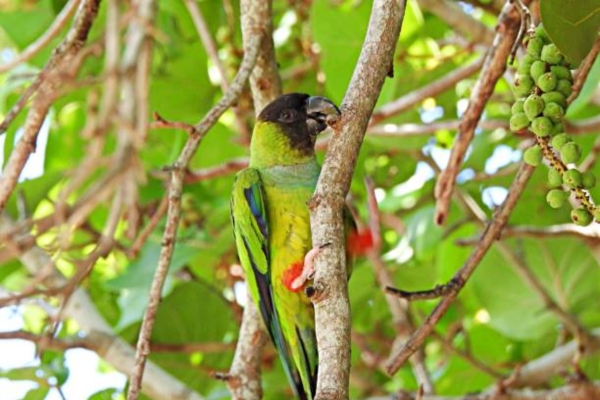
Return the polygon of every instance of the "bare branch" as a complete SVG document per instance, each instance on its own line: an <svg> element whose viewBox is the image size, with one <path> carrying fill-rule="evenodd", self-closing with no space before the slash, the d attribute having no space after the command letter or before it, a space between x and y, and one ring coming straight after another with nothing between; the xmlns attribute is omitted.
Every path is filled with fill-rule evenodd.
<svg viewBox="0 0 600 400"><path fill-rule="evenodd" d="M166 226L164 231L161 251L157 268L153 280L150 292L150 300L142 322L136 354L136 363L131 375L131 382L128 394L128 400L133 400L137 399L144 371L145 364L150 351L149 342L164 283L171 260L175 244L178 225L180 217L181 197L186 168L200 143L208 131L223 113L237 98L242 91L256 61L259 46L262 40L262 34L257 34L248 43L240 69L226 94L194 128L194 132L191 134L171 171L172 175L169 191L169 203Z"/></svg>
<svg viewBox="0 0 600 400"><path fill-rule="evenodd" d="M367 134L380 137L405 137L429 135L440 130L454 130L458 129L461 122L460 120L451 120L447 121L439 121L431 123L420 123L390 124L386 124L376 125L369 128ZM502 128L508 129L508 122L505 120L482 120L478 122L477 128L488 130L492 130Z"/></svg>
<svg viewBox="0 0 600 400"><path fill-rule="evenodd" d="M573 83L572 92L568 99L569 104L578 96L584 84L591 69L595 62L597 57L600 52L600 37L598 37L595 42L590 52L583 61L579 67Z"/></svg>
<svg viewBox="0 0 600 400"><path fill-rule="evenodd" d="M466 66L455 69L446 75L417 90L411 92L390 103L384 105L374 112L371 117L370 126L374 125L378 123L382 120L398 114L412 107L427 98L432 97L453 87L460 81L470 76L480 69L485 59L481 58Z"/></svg>
<svg viewBox="0 0 600 400"><path fill-rule="evenodd" d="M276 61L272 36L273 26L271 12L272 0L242 0L240 4L242 16L242 27L244 46L247 46L249 42L257 35L261 35L262 39L260 46L260 50L255 67L250 77L250 85L254 101L254 107L257 114L269 103L281 94L281 82Z"/></svg>
<svg viewBox="0 0 600 400"><path fill-rule="evenodd" d="M455 180L469 145L473 137L475 129L482 115L485 105L493 92L496 82L500 79L506 68L506 61L514 43L520 26L519 14L509 1L500 16L493 42L485 58L484 65L479 78L471 94L468 107L463 116L459 132L451 152L450 159L446 168L438 178L435 190L435 195L437 199L435 218L437 224L442 225L445 221L449 211L451 198L455 184Z"/></svg>
<svg viewBox="0 0 600 400"><path fill-rule="evenodd" d="M350 323L343 235L342 213L359 149L367 127L369 117L372 112L385 79L391 72L393 56L405 8L405 1L376 0L373 4L368 30L358 62L342 105L342 118L333 125L334 132L314 196L310 203L313 247L332 242L316 260L315 294L312 298L315 305L316 333L320 360L318 374L316 399L346 399L348 395L350 352Z"/></svg>
<svg viewBox="0 0 600 400"><path fill-rule="evenodd" d="M261 399L263 394L261 383L261 373L262 351L267 341L267 336L264 330L263 323L258 310L248 290L248 294L242 320L242 324L238 336L238 340L233 361L226 380L229 389L234 400L246 400Z"/></svg>
<svg viewBox="0 0 600 400"><path fill-rule="evenodd" d="M500 235L507 222L508 218L532 174L534 169L526 164L522 164L509 190L509 194L501 207L497 209L492 219L487 225L478 245L473 251L461 269L457 272L452 280L456 283L456 289L447 294L437 305L434 310L406 343L404 347L392 353L389 358L387 364L389 373L394 374L418 348L433 329L435 325L444 314L474 271L489 248Z"/></svg>

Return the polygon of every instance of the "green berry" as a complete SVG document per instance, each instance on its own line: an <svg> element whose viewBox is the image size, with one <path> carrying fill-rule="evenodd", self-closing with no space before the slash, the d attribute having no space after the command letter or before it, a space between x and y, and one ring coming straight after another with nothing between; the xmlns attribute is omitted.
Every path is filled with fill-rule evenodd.
<svg viewBox="0 0 600 400"><path fill-rule="evenodd" d="M571 82L573 81L573 77L571 72L567 67L560 65L554 65L550 67L550 71L556 75L558 80L563 79L565 79Z"/></svg>
<svg viewBox="0 0 600 400"><path fill-rule="evenodd" d="M530 94L527 98L524 103L524 111L530 121L534 120L534 119L544 111L544 103L543 99L539 96L535 94Z"/></svg>
<svg viewBox="0 0 600 400"><path fill-rule="evenodd" d="M591 171L587 171L583 173L582 174L582 186L586 189L592 189L596 184L596 178L592 172Z"/></svg>
<svg viewBox="0 0 600 400"><path fill-rule="evenodd" d="M526 48L527 53L536 58L540 58L544 44L542 38L536 36L532 36L529 40L527 44L527 50Z"/></svg>
<svg viewBox="0 0 600 400"><path fill-rule="evenodd" d="M544 100L546 104L553 102L558 104L562 106L565 109L567 105L566 98L561 92L555 91L550 91L552 92L543 93L541 96L543 100Z"/></svg>
<svg viewBox="0 0 600 400"><path fill-rule="evenodd" d="M559 171L555 170L554 168L550 168L548 172L548 182L551 188L552 187L557 187L562 185L563 181L563 179Z"/></svg>
<svg viewBox="0 0 600 400"><path fill-rule="evenodd" d="M596 207L594 213L594 217L597 222L600 222L600 207Z"/></svg>
<svg viewBox="0 0 600 400"><path fill-rule="evenodd" d="M511 113L514 114L520 113L524 112L524 104L525 100L523 99L518 99L513 105L511 108Z"/></svg>
<svg viewBox="0 0 600 400"><path fill-rule="evenodd" d="M540 137L550 136L553 127L553 123L549 118L545 117L536 117L531 123L531 131Z"/></svg>
<svg viewBox="0 0 600 400"><path fill-rule="evenodd" d="M550 103L546 104L543 111L543 115L549 118L554 122L560 122L562 119L564 115L564 110L559 104L555 103Z"/></svg>
<svg viewBox="0 0 600 400"><path fill-rule="evenodd" d="M577 143L573 142L569 142L560 147L560 155L563 162L567 164L572 163L576 163L580 159L581 155L581 149Z"/></svg>
<svg viewBox="0 0 600 400"><path fill-rule="evenodd" d="M571 212L571 218L572 220L576 225L585 226L589 225L592 222L593 218L591 214L589 213L587 209L583 208L576 208L578 209L573 209Z"/></svg>
<svg viewBox="0 0 600 400"><path fill-rule="evenodd" d="M523 75L518 78L515 83L514 88L515 93L520 97L528 95L532 90L534 86L534 82L532 78L528 75Z"/></svg>
<svg viewBox="0 0 600 400"><path fill-rule="evenodd" d="M543 61L539 60L536 60L531 66L530 70L529 71L532 78L536 81L538 80L540 76L547 72L546 67L547 64Z"/></svg>
<svg viewBox="0 0 600 400"><path fill-rule="evenodd" d="M531 66L538 58L535 57L529 54L525 54L522 59L521 62L521 63L527 65L529 69Z"/></svg>
<svg viewBox="0 0 600 400"><path fill-rule="evenodd" d="M549 43L550 41L550 39L548 35L543 26L541 24L537 26L535 30L535 34L542 39L545 43Z"/></svg>
<svg viewBox="0 0 600 400"><path fill-rule="evenodd" d="M551 64L558 64L564 59L558 47L553 44L549 44L544 46L543 47L540 57L542 60L547 62Z"/></svg>
<svg viewBox="0 0 600 400"><path fill-rule="evenodd" d="M567 186L571 188L575 188L579 187L582 183L582 177L580 172L576 169L568 169L563 175L563 183Z"/></svg>
<svg viewBox="0 0 600 400"><path fill-rule="evenodd" d="M556 90L561 93L566 97L570 96L572 92L572 84L569 80L565 79L559 79L557 83Z"/></svg>
<svg viewBox="0 0 600 400"><path fill-rule="evenodd" d="M522 59L519 63L517 69L517 73L521 76L529 75L533 62L526 62L526 61Z"/></svg>
<svg viewBox="0 0 600 400"><path fill-rule="evenodd" d="M525 114L526 113L518 113L513 115L510 119L509 124L511 131L516 132L520 131L528 126L530 121L529 120Z"/></svg>
<svg viewBox="0 0 600 400"><path fill-rule="evenodd" d="M535 145L525 150L523 157L524 162L532 166L537 166L541 163L542 159L542 152L541 148L537 145Z"/></svg>
<svg viewBox="0 0 600 400"><path fill-rule="evenodd" d="M546 200L551 207L556 209L562 207L565 203L569 196L569 192L558 189L552 189L547 193Z"/></svg>
<svg viewBox="0 0 600 400"><path fill-rule="evenodd" d="M547 72L543 74L542 74L537 81L537 85L543 92L547 93L555 90L557 86L557 82L558 82L556 75L555 75L551 72Z"/></svg>
<svg viewBox="0 0 600 400"><path fill-rule="evenodd" d="M552 138L551 144L554 149L558 151L560 151L561 147L565 144L572 141L571 137L568 134L564 133L560 133L558 134Z"/></svg>
<svg viewBox="0 0 600 400"><path fill-rule="evenodd" d="M561 122L556 122L552 131L552 135L555 135L566 132L565 131L564 124ZM562 122L562 119L561 120Z"/></svg>

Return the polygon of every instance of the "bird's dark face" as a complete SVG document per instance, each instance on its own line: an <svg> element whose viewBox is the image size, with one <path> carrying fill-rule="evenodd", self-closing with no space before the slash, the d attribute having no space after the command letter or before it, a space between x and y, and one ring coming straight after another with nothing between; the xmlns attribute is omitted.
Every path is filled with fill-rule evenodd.
<svg viewBox="0 0 600 400"><path fill-rule="evenodd" d="M335 117L341 115L340 111L333 102L323 97L315 96L299 93L291 93L280 96L264 108L258 117L258 121L275 123L280 128L282 133L288 138L292 148L308 153L313 152L317 134L326 129L328 118Z"/></svg>

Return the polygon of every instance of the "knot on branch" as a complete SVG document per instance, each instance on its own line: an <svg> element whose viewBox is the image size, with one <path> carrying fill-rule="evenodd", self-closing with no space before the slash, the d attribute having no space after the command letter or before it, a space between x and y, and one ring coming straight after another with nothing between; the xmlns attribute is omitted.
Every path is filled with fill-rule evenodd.
<svg viewBox="0 0 600 400"><path fill-rule="evenodd" d="M314 286L309 286L305 288L305 293L314 305L328 298L329 296L329 285L320 282L315 282Z"/></svg>

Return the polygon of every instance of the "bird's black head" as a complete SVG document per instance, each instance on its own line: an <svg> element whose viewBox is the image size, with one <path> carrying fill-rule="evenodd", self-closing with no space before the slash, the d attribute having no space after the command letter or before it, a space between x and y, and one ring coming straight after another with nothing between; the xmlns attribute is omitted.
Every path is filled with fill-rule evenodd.
<svg viewBox="0 0 600 400"><path fill-rule="evenodd" d="M295 149L305 153L313 152L317 134L326 129L327 125L327 119L330 117L340 116L340 112L333 102L325 98L317 96L311 96L301 93L290 93L279 97L267 105L258 116L259 122L270 122L276 124L284 135L289 139L290 146Z"/></svg>

